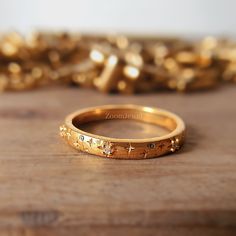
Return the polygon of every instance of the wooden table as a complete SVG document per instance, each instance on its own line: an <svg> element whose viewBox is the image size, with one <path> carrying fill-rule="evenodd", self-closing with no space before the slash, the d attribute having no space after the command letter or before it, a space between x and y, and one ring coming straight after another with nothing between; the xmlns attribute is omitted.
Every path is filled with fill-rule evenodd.
<svg viewBox="0 0 236 236"><path fill-rule="evenodd" d="M105 95L91 90L72 88L50 88L18 93L3 93L0 97L0 235L41 235L45 236L50 235L120 235L128 236L137 235L215 235L236 235L236 87L232 85L211 91L195 93L186 95L163 92L159 93L133 96ZM188 128L187 142L184 148L176 154L154 159L134 161L105 159L79 152L66 145L58 135L58 127L68 113L83 107L115 103L129 103L161 107L177 113L185 120ZM121 129L120 133L128 135L132 134L132 126ZM107 131L112 133L116 129L115 125L108 125Z"/></svg>

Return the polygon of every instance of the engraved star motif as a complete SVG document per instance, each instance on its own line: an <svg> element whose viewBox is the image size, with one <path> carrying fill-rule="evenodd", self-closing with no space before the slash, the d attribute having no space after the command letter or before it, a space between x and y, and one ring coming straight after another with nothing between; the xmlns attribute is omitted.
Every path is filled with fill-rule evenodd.
<svg viewBox="0 0 236 236"><path fill-rule="evenodd" d="M69 131L66 133L67 138L68 140L71 136L71 133Z"/></svg>
<svg viewBox="0 0 236 236"><path fill-rule="evenodd" d="M158 144L158 148L160 148L162 150L165 145L162 143L159 145Z"/></svg>
<svg viewBox="0 0 236 236"><path fill-rule="evenodd" d="M147 158L148 152L147 150L144 150L143 154L142 152L143 156L144 159Z"/></svg>
<svg viewBox="0 0 236 236"><path fill-rule="evenodd" d="M132 150L133 151L135 148L130 144L132 143L129 143L129 147L125 148L128 152L128 154L130 154Z"/></svg>
<svg viewBox="0 0 236 236"><path fill-rule="evenodd" d="M87 142L89 145L91 147L93 143L93 139L91 137Z"/></svg>

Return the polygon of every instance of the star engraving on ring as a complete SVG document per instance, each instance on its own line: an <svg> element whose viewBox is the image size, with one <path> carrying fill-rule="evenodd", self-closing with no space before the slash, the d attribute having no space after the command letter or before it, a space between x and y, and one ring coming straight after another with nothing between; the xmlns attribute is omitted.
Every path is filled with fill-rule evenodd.
<svg viewBox="0 0 236 236"><path fill-rule="evenodd" d="M146 159L148 154L148 151L145 149L143 153L140 154L143 154L143 158Z"/></svg>
<svg viewBox="0 0 236 236"><path fill-rule="evenodd" d="M163 149L165 145L162 143L158 145L158 147L161 151Z"/></svg>
<svg viewBox="0 0 236 236"><path fill-rule="evenodd" d="M66 134L67 139L69 140L71 136L71 134L69 130Z"/></svg>
<svg viewBox="0 0 236 236"><path fill-rule="evenodd" d="M87 142L89 145L91 147L93 143L93 139L91 137Z"/></svg>
<svg viewBox="0 0 236 236"><path fill-rule="evenodd" d="M129 147L125 148L128 152L128 156L135 148L130 144L132 143L129 143Z"/></svg>

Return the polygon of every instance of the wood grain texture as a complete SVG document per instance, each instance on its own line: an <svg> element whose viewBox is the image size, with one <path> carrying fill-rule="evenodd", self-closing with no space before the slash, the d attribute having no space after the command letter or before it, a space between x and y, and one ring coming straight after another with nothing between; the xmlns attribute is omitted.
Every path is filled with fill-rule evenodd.
<svg viewBox="0 0 236 236"><path fill-rule="evenodd" d="M213 91L185 95L181 94L164 93L134 96L104 95L91 90L67 88L46 89L20 93L7 93L0 95L0 235L77 235L113 235L180 235L236 235L236 87L229 86ZM68 113L80 108L114 103L118 104L128 103L160 107L177 113L185 120L188 128L187 142L184 148L176 154L154 159L133 161L105 159L79 152L66 145L58 135L58 127ZM131 136L132 130L121 128L122 133ZM108 125L108 132L113 132L119 136L119 132Z"/></svg>

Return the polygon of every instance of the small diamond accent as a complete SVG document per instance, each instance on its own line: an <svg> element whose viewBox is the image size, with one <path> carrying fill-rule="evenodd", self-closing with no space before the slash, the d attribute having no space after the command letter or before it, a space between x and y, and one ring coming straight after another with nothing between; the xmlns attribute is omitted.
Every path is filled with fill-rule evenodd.
<svg viewBox="0 0 236 236"><path fill-rule="evenodd" d="M153 149L157 146L156 145L155 143L151 143L147 145L149 147L147 148Z"/></svg>
<svg viewBox="0 0 236 236"><path fill-rule="evenodd" d="M103 146L103 153L108 156L111 155L114 151L114 147L113 149L112 144L108 143L105 143Z"/></svg>

